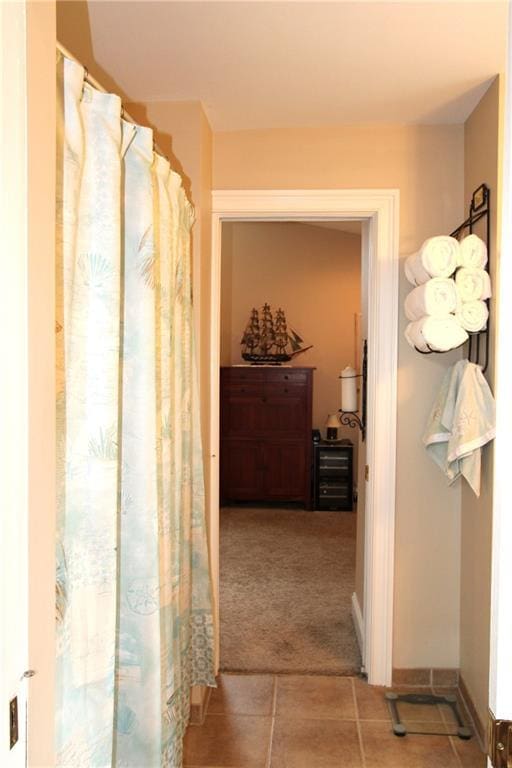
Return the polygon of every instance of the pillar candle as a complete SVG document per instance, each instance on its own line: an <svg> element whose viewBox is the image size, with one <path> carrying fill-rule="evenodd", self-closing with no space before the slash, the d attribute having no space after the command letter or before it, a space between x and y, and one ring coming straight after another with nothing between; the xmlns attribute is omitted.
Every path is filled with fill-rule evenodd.
<svg viewBox="0 0 512 768"><path fill-rule="evenodd" d="M341 371L341 410L345 412L353 412L357 411L357 398L356 375L356 371L348 366Z"/></svg>

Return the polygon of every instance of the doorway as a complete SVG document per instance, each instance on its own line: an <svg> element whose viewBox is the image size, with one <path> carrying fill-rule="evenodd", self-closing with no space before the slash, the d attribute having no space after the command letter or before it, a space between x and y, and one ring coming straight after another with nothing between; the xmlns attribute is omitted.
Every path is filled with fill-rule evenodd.
<svg viewBox="0 0 512 768"><path fill-rule="evenodd" d="M209 514L212 568L216 601L218 607L219 582L219 406L221 258L222 222L227 221L291 221L358 220L362 221L363 251L368 254L366 279L368 291L368 377L367 474L365 494L364 600L360 612L363 664L372 685L387 685L391 684L392 656L393 566L395 498L396 408L398 287L398 190L391 190L237 191L212 192L212 253L210 415L210 505Z"/></svg>
<svg viewBox="0 0 512 768"><path fill-rule="evenodd" d="M341 424L335 415L341 405L340 369L350 365L361 370L361 222L355 222L258 222L225 222L222 229L221 300L220 602L220 667L222 671L306 674L359 674L361 658L352 618L352 597L355 587L357 458L360 431ZM262 364L260 338L280 360L280 365ZM337 427L330 427L331 440L326 440L326 422L330 414Z"/></svg>

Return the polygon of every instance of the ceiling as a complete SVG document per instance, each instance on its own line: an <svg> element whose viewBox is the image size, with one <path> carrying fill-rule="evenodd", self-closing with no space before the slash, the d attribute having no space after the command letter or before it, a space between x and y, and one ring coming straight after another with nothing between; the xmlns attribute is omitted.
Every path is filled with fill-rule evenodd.
<svg viewBox="0 0 512 768"><path fill-rule="evenodd" d="M497 73L504 70L507 24L507 2L454 0L421 2L313 1L189 2L109 2L94 0L86 2L59 2L59 39L87 65L133 101L170 100L201 100L214 131L351 123L461 123L467 118Z"/></svg>

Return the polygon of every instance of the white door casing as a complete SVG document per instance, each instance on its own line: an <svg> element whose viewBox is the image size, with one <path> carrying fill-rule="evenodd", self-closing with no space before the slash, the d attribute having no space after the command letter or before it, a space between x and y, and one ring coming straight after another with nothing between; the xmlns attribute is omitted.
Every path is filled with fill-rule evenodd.
<svg viewBox="0 0 512 768"><path fill-rule="evenodd" d="M370 469L366 492L365 527L365 583L363 617L363 663L371 685L390 685L392 673L392 646L396 457L398 284L399 192L394 189L332 190L220 190L212 192L211 364L210 381L210 537L215 603L218 611L219 581L219 444L220 434L219 411L221 247L222 223L228 221L265 221L360 220L368 223L368 399L367 460ZM386 462L377 459L386 456Z"/></svg>
<svg viewBox="0 0 512 768"><path fill-rule="evenodd" d="M27 755L25 720L27 701L27 685L23 675L28 666L28 482L29 430L28 393L28 255L27 101L26 2L0 4L0 113L0 226L2 233L2 256L0 264L0 312L3 365L0 380L0 699L0 764L6 768L21 768L26 765ZM17 698L19 734L17 743L10 749L8 702Z"/></svg>
<svg viewBox="0 0 512 768"><path fill-rule="evenodd" d="M506 95L501 209L498 215L501 219L501 232L499 276L495 293L496 305L496 384L495 388L496 406L496 436L494 450L493 517L492 550L491 619L489 692L489 708L496 719L512 720L512 655L510 651L510 639L512 635L512 601L510 597L510 586L512 582L512 560L510 553L512 538L512 516L510 508L510 433L512 421L512 400L510 396L512 389L512 304L510 300L512 284L512 160L512 41L509 32L507 72L505 81ZM512 4L509 9L509 31L512 24Z"/></svg>

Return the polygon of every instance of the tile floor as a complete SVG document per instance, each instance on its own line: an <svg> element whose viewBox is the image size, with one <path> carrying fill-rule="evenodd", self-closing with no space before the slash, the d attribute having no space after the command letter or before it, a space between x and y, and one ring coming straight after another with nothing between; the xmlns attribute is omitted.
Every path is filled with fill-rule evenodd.
<svg viewBox="0 0 512 768"><path fill-rule="evenodd" d="M344 677L252 675L221 675L218 689L212 690L204 724L189 726L185 739L185 768L484 768L486 762L475 737L468 741L445 735L408 735L402 739L394 736L391 730L389 713L383 697L383 690L372 688L360 679ZM401 713L427 730L446 730L449 724L444 712L436 707L409 705L411 711Z"/></svg>

